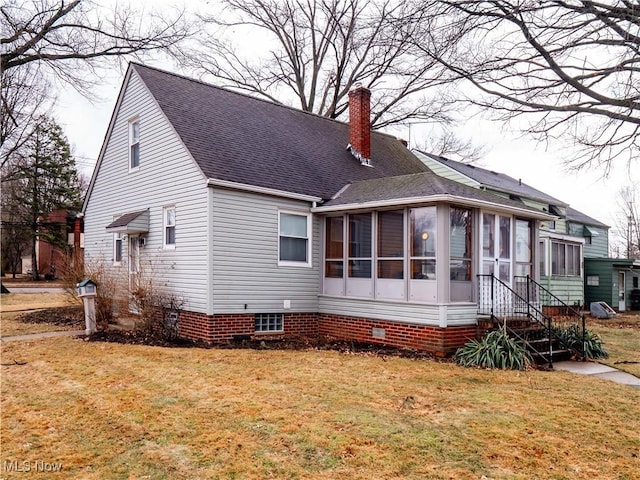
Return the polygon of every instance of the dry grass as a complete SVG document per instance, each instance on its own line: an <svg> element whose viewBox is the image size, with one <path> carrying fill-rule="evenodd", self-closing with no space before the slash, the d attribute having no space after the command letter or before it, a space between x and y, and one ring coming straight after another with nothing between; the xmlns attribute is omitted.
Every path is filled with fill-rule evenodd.
<svg viewBox="0 0 640 480"><path fill-rule="evenodd" d="M612 319L604 319L602 320L590 319L588 323L588 327L597 333L602 338L605 347L610 356L608 359L602 359L598 361L640 377L640 312L632 313L620 314Z"/></svg>
<svg viewBox="0 0 640 480"><path fill-rule="evenodd" d="M30 309L52 308L73 305L78 305L81 303L71 295L67 293L12 293L8 294L2 294L0 301L0 313L15 312Z"/></svg>
<svg viewBox="0 0 640 480"><path fill-rule="evenodd" d="M2 466L6 460L61 462L64 470L56 478L99 479L121 478L226 479L298 478L413 479L636 479L640 470L640 391L600 379L563 372L505 372L467 369L437 362L365 356L322 351L277 351L177 349L88 342L66 338L2 344L2 363L27 362L23 365L2 366Z"/></svg>
<svg viewBox="0 0 640 480"><path fill-rule="evenodd" d="M68 325L64 326L47 323L26 323L20 320L21 312L13 312L9 313L4 313L0 315L0 337L5 337L17 335L21 335L66 330L77 330L78 326Z"/></svg>
<svg viewBox="0 0 640 480"><path fill-rule="evenodd" d="M68 294L37 293L39 294L3 294L0 300L0 337L73 329L78 329L74 326L62 326L54 324L44 323L27 323L20 321L21 312L28 310L63 307L73 305L79 305L78 301Z"/></svg>

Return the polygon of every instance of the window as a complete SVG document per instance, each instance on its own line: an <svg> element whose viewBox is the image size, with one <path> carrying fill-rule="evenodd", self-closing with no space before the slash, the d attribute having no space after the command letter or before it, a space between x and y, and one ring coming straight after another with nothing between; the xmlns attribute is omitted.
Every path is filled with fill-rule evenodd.
<svg viewBox="0 0 640 480"><path fill-rule="evenodd" d="M311 216L308 214L300 214L285 212L280 212L279 217L279 261L281 265L298 265L311 266L311 259L310 242Z"/></svg>
<svg viewBox="0 0 640 480"><path fill-rule="evenodd" d="M531 275L532 259L532 229L531 222L527 220L516 219L515 259L516 261L516 276L526 276Z"/></svg>
<svg viewBox="0 0 640 480"><path fill-rule="evenodd" d="M340 217L330 217L326 219L325 228L325 277L332 278L343 278L344 272L344 263L343 259L344 253L344 242L343 238L344 220L342 216Z"/></svg>
<svg viewBox="0 0 640 480"><path fill-rule="evenodd" d="M164 247L168 249L175 248L176 238L176 211L174 206L164 207L164 239L163 243Z"/></svg>
<svg viewBox="0 0 640 480"><path fill-rule="evenodd" d="M452 207L450 211L450 279L457 281L471 281L471 263L472 229L472 214L471 210L467 209Z"/></svg>
<svg viewBox="0 0 640 480"><path fill-rule="evenodd" d="M590 245L592 244L592 236L586 236L584 237L585 241L585 244Z"/></svg>
<svg viewBox="0 0 640 480"><path fill-rule="evenodd" d="M372 234L372 217L369 212L364 214L354 214L348 216L349 222L349 240L348 255L349 263L348 276L354 278L371 278Z"/></svg>
<svg viewBox="0 0 640 480"><path fill-rule="evenodd" d="M123 242L122 233L114 233L113 236L114 243L113 244L114 248L113 253L113 261L114 265L121 265L122 260L123 246Z"/></svg>
<svg viewBox="0 0 640 480"><path fill-rule="evenodd" d="M140 154L139 150L140 146L140 123L138 119L136 119L129 122L129 166L130 170L135 170L139 168L140 158Z"/></svg>
<svg viewBox="0 0 640 480"><path fill-rule="evenodd" d="M378 213L378 240L377 249L378 263L377 261L378 270L377 274L378 278L403 279L404 275L404 212L403 210L396 210L392 211L384 211Z"/></svg>
<svg viewBox="0 0 640 480"><path fill-rule="evenodd" d="M255 315L255 333L278 332L283 332L283 314L279 313L260 313Z"/></svg>
<svg viewBox="0 0 640 480"><path fill-rule="evenodd" d="M640 279L636 276L634 276L632 280L632 288L638 288L639 280Z"/></svg>
<svg viewBox="0 0 640 480"><path fill-rule="evenodd" d="M563 242L551 241L551 274L555 276L581 276L581 262L580 245L564 243Z"/></svg>
<svg viewBox="0 0 640 480"><path fill-rule="evenodd" d="M600 284L599 279L599 275L588 275L586 281L586 285L589 286L599 286Z"/></svg>
<svg viewBox="0 0 640 480"><path fill-rule="evenodd" d="M547 261L546 252L545 241L540 240L538 245L539 245L538 253L539 257L539 271L541 276L545 276L548 275L547 270Z"/></svg>
<svg viewBox="0 0 640 480"><path fill-rule="evenodd" d="M411 279L428 279L433 280L437 277L435 272L436 264L435 256L436 252L436 207L422 207L420 208L413 208L409 210L410 224L410 232L411 236L410 249Z"/></svg>

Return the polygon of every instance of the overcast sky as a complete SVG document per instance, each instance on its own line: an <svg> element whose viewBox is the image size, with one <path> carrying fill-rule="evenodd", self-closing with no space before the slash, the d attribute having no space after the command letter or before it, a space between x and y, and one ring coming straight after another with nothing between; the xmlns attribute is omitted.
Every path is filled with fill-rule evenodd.
<svg viewBox="0 0 640 480"><path fill-rule="evenodd" d="M502 124L474 119L456 129L458 134L486 146L487 150L483 159L475 164L479 166L509 175L570 204L574 208L615 228L618 208L617 197L620 188L631 183L640 181L640 171L629 172L626 164L616 165L607 178L602 178L602 171L597 170L574 172L567 171L563 165L561 153L553 145L554 151L545 151L544 147L530 140L520 138L517 133L502 129ZM94 91L100 100L92 102L81 96L70 87L65 87L60 93L55 110L56 116L71 143L81 171L90 176L102 144L125 72L114 70L103 75L101 85ZM420 137L428 134L429 129L413 126L411 133L411 142L420 141ZM167 63L149 62L149 64L165 69L178 71ZM403 136L397 128L393 133L408 138L408 127Z"/></svg>

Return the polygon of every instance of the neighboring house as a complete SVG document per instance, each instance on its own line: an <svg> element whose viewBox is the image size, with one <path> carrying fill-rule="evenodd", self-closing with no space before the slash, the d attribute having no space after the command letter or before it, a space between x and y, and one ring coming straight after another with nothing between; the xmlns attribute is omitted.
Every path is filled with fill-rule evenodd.
<svg viewBox="0 0 640 480"><path fill-rule="evenodd" d="M608 257L608 226L570 207L566 203L551 196L507 175L434 155L416 152L429 168L441 176L512 199L543 212L551 213L556 218L540 223L538 246L539 277L533 277L567 304L583 306L585 302L584 289L584 273L586 258L591 257ZM532 275L531 271L520 269L517 275Z"/></svg>
<svg viewBox="0 0 640 480"><path fill-rule="evenodd" d="M631 259L601 258L585 259L585 295L587 303L603 301L618 311L625 311L633 308L639 310L637 300L634 305L632 293L640 288L640 261Z"/></svg>
<svg viewBox="0 0 640 480"><path fill-rule="evenodd" d="M476 334L478 303L482 297L476 276L487 265L508 285L516 272L537 275L538 224L553 217L522 202L437 176L398 139L369 129L369 91L361 87L350 92L350 124L344 123L257 99L138 64L129 65L85 201L85 261L102 262L124 276L133 287L149 265L155 281L166 293L184 296L186 303L178 321L181 336L213 342L248 336L321 335L421 349L440 354L450 353Z"/></svg>
<svg viewBox="0 0 640 480"><path fill-rule="evenodd" d="M83 257L84 239L82 215L77 212L65 209L59 209L39 218L39 231L46 233L59 241L49 241L44 234L36 239L36 255L39 275L48 278L57 278L65 268L73 268L78 265L80 271ZM31 271L32 256L24 256L23 261L23 274Z"/></svg>
<svg viewBox="0 0 640 480"><path fill-rule="evenodd" d="M592 302L603 301L618 311L625 311L638 306L632 304L632 291L639 289L640 275L640 261L631 259L619 258L609 258L608 253L608 226L570 208L567 211L567 222L569 230L577 235L581 234L585 237L584 254L585 288L585 304L588 309Z"/></svg>

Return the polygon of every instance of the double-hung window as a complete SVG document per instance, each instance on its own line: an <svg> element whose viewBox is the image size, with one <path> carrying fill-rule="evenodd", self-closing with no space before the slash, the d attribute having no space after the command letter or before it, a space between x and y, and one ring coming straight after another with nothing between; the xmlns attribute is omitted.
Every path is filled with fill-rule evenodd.
<svg viewBox="0 0 640 480"><path fill-rule="evenodd" d="M302 266L311 266L311 215L304 213L285 212L281 211L279 214L279 265Z"/></svg>
<svg viewBox="0 0 640 480"><path fill-rule="evenodd" d="M140 163L140 124L139 119L134 119L129 122L129 170L138 170Z"/></svg>
<svg viewBox="0 0 640 480"><path fill-rule="evenodd" d="M164 207L164 230L163 245L165 249L171 249L175 248L176 240L176 211L175 206Z"/></svg>

